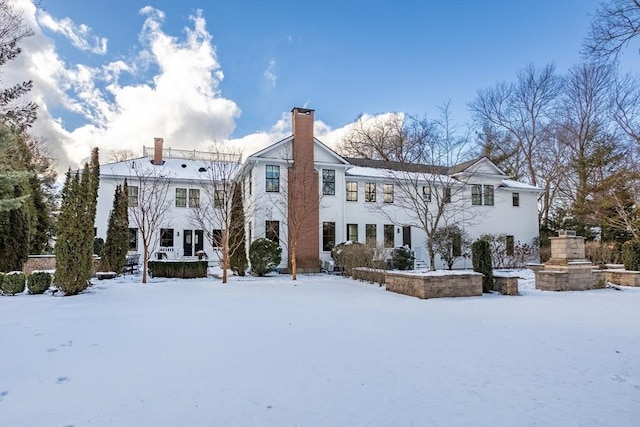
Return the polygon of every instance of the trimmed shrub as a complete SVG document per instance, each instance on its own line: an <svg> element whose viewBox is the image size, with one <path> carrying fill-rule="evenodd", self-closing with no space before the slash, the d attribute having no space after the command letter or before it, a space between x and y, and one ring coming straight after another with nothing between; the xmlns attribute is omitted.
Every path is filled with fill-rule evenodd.
<svg viewBox="0 0 640 427"><path fill-rule="evenodd" d="M41 272L33 272L28 276L27 285L29 294L41 294L48 290L52 282L52 275L47 272L39 271Z"/></svg>
<svg viewBox="0 0 640 427"><path fill-rule="evenodd" d="M377 283L381 286L385 284L385 270L381 269L360 267L352 268L352 278L356 280L366 281L373 283Z"/></svg>
<svg viewBox="0 0 640 427"><path fill-rule="evenodd" d="M490 244L487 240L479 239L472 244L472 256L473 270L483 274L482 284L484 293L489 293L493 288L493 271Z"/></svg>
<svg viewBox="0 0 640 427"><path fill-rule="evenodd" d="M20 272L12 272L4 275L2 282L2 293L6 295L13 295L24 292L26 284L26 278L24 273Z"/></svg>
<svg viewBox="0 0 640 427"><path fill-rule="evenodd" d="M373 267L374 249L367 245L356 242L343 242L332 249L332 257L337 265L342 271L344 275L351 276L353 268L358 267Z"/></svg>
<svg viewBox="0 0 640 427"><path fill-rule="evenodd" d="M151 277L182 278L198 278L207 277L207 273L208 261L148 261L148 270Z"/></svg>
<svg viewBox="0 0 640 427"><path fill-rule="evenodd" d="M392 261L395 268L399 270L409 270L413 269L414 265L415 256L413 251L407 246L403 246L394 249L392 255Z"/></svg>
<svg viewBox="0 0 640 427"><path fill-rule="evenodd" d="M251 273L258 276L263 276L268 273L275 270L282 260L282 248L276 243L271 240L264 238L259 238L252 242L250 246L249 255L251 266Z"/></svg>
<svg viewBox="0 0 640 427"><path fill-rule="evenodd" d="M626 270L640 271L640 240L629 240L622 245L622 261Z"/></svg>

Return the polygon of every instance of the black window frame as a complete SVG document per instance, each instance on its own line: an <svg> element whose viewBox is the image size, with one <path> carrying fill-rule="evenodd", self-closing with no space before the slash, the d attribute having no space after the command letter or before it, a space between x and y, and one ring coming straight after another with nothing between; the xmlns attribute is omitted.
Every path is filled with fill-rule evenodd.
<svg viewBox="0 0 640 427"><path fill-rule="evenodd" d="M358 183L355 181L347 181L346 184L345 188L346 196L346 201L358 201ZM351 188L351 187L355 187L356 188Z"/></svg>
<svg viewBox="0 0 640 427"><path fill-rule="evenodd" d="M131 251L137 251L138 247L138 228L129 228L128 250Z"/></svg>
<svg viewBox="0 0 640 427"><path fill-rule="evenodd" d="M265 192L272 192L276 193L280 191L280 166L276 165L265 165Z"/></svg>
<svg viewBox="0 0 640 427"><path fill-rule="evenodd" d="M383 229L383 242L384 248L394 248L395 242L394 231L395 233L395 226L392 224L384 224Z"/></svg>
<svg viewBox="0 0 640 427"><path fill-rule="evenodd" d="M269 239L278 244L280 244L280 221L272 220L265 220L265 238Z"/></svg>
<svg viewBox="0 0 640 427"><path fill-rule="evenodd" d="M127 203L128 201L128 207L138 207L138 200L139 190L138 186L133 186L127 185L128 193L127 195L128 197Z"/></svg>
<svg viewBox="0 0 640 427"><path fill-rule="evenodd" d="M512 195L512 206L515 207L519 207L520 205L520 193L518 192L513 192Z"/></svg>
<svg viewBox="0 0 640 427"><path fill-rule="evenodd" d="M323 231L322 250L327 252L332 250L335 246L335 222L323 222L322 227L323 225Z"/></svg>
<svg viewBox="0 0 640 427"><path fill-rule="evenodd" d="M347 241L358 242L358 224L350 223L346 225L346 235ZM355 231L355 236L354 235L353 231Z"/></svg>
<svg viewBox="0 0 640 427"><path fill-rule="evenodd" d="M474 184L471 188L471 192L472 204L474 206L478 206L482 205L483 200L482 195L482 185L478 184Z"/></svg>
<svg viewBox="0 0 640 427"><path fill-rule="evenodd" d="M365 224L365 243L369 245L373 245L377 244L377 224Z"/></svg>
<svg viewBox="0 0 640 427"><path fill-rule="evenodd" d="M391 204L394 203L394 185L392 184L383 184L383 202Z"/></svg>
<svg viewBox="0 0 640 427"><path fill-rule="evenodd" d="M200 190L198 189L188 189L188 203L190 208L199 208L200 206Z"/></svg>
<svg viewBox="0 0 640 427"><path fill-rule="evenodd" d="M322 169L322 173L323 195L335 195L336 185L336 178L335 180L336 172L334 169Z"/></svg>
<svg viewBox="0 0 640 427"><path fill-rule="evenodd" d="M376 202L376 184L374 181L373 183L369 182L365 182L364 187L364 198L365 202Z"/></svg>
<svg viewBox="0 0 640 427"><path fill-rule="evenodd" d="M160 247L163 248L173 247L174 245L174 229L170 228L161 228L160 231ZM170 243L171 244L166 244L166 243Z"/></svg>
<svg viewBox="0 0 640 427"><path fill-rule="evenodd" d="M187 188L176 188L175 191L175 207L183 208L187 208L188 192ZM179 196L179 192L181 193Z"/></svg>
<svg viewBox="0 0 640 427"><path fill-rule="evenodd" d="M495 200L494 193L494 189L493 185L484 185L483 192L483 201L485 206L494 206Z"/></svg>

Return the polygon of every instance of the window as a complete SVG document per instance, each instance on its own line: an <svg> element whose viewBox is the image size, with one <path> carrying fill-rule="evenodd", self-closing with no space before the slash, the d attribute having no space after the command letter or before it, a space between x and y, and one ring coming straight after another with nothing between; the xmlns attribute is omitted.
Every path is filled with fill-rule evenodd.
<svg viewBox="0 0 640 427"><path fill-rule="evenodd" d="M322 195L335 195L335 170L327 169L322 169L323 191Z"/></svg>
<svg viewBox="0 0 640 427"><path fill-rule="evenodd" d="M461 235L459 234L454 234L452 237L452 255L455 257L461 257L462 255L462 244Z"/></svg>
<svg viewBox="0 0 640 427"><path fill-rule="evenodd" d="M183 188L176 188L175 199L175 206L178 207L186 207L187 205L187 189Z"/></svg>
<svg viewBox="0 0 640 427"><path fill-rule="evenodd" d="M280 168L279 166L267 165L266 168L266 188L265 186L267 192L279 192L279 186Z"/></svg>
<svg viewBox="0 0 640 427"><path fill-rule="evenodd" d="M514 246L515 244L513 235L507 235L506 238L506 253L509 257L514 255Z"/></svg>
<svg viewBox="0 0 640 427"><path fill-rule="evenodd" d="M200 193L199 189L189 189L189 207L194 208L196 208L200 206Z"/></svg>
<svg viewBox="0 0 640 427"><path fill-rule="evenodd" d="M472 195L472 205L482 205L482 186L480 185L472 185L471 191Z"/></svg>
<svg viewBox="0 0 640 427"><path fill-rule="evenodd" d="M447 186L448 187L444 187L443 192L443 202L446 203L451 203L451 188Z"/></svg>
<svg viewBox="0 0 640 427"><path fill-rule="evenodd" d="M521 206L520 205L520 202L519 193L515 192L513 193L512 194L512 206L517 207Z"/></svg>
<svg viewBox="0 0 640 427"><path fill-rule="evenodd" d="M131 207L137 207L138 205L138 187L136 186L128 186L128 206Z"/></svg>
<svg viewBox="0 0 640 427"><path fill-rule="evenodd" d="M271 221L267 220L269 221L265 221L265 237L270 240L274 242L279 244L279 221Z"/></svg>
<svg viewBox="0 0 640 427"><path fill-rule="evenodd" d="M220 229L213 229L211 233L212 246L215 248L219 248L222 247L222 230Z"/></svg>
<svg viewBox="0 0 640 427"><path fill-rule="evenodd" d="M373 246L376 244L377 240L377 229L376 224L366 224L365 226L366 240L365 240L367 244Z"/></svg>
<svg viewBox="0 0 640 427"><path fill-rule="evenodd" d="M214 207L217 208L223 208L224 206L225 197L224 190L215 190L214 195Z"/></svg>
<svg viewBox="0 0 640 427"><path fill-rule="evenodd" d="M347 239L348 241L357 242L358 240L358 225L356 224L347 224Z"/></svg>
<svg viewBox="0 0 640 427"><path fill-rule="evenodd" d="M376 184L374 183L365 183L365 202L375 202L376 200Z"/></svg>
<svg viewBox="0 0 640 427"><path fill-rule="evenodd" d="M383 229L384 233L384 247L387 248L393 248L394 246L394 225L390 224L385 224Z"/></svg>
<svg viewBox="0 0 640 427"><path fill-rule="evenodd" d="M346 200L349 201L357 201L358 199L358 187L357 182L350 181L346 181Z"/></svg>
<svg viewBox="0 0 640 427"><path fill-rule="evenodd" d="M323 232L322 251L331 251L335 244L335 222L323 222Z"/></svg>
<svg viewBox="0 0 640 427"><path fill-rule="evenodd" d="M492 185L484 185L484 205L489 206L493 206L494 204L494 189Z"/></svg>
<svg viewBox="0 0 640 427"><path fill-rule="evenodd" d="M427 202L431 202L431 188L428 186L423 186L422 189L422 194L423 200Z"/></svg>
<svg viewBox="0 0 640 427"><path fill-rule="evenodd" d="M174 243L174 238L173 229L161 229L160 232L160 247L173 247Z"/></svg>
<svg viewBox="0 0 640 427"><path fill-rule="evenodd" d="M393 203L394 201L394 185L392 184L383 184L383 199L384 203Z"/></svg>
<svg viewBox="0 0 640 427"><path fill-rule="evenodd" d="M128 249L132 251L137 251L138 243L137 245L138 229L136 228L129 228L129 240Z"/></svg>

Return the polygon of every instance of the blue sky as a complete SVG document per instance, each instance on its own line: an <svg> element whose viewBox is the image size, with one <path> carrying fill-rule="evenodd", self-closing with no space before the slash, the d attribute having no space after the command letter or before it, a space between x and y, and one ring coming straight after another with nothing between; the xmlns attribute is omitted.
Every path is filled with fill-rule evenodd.
<svg viewBox="0 0 640 427"><path fill-rule="evenodd" d="M408 113L436 117L438 106L450 100L453 121L461 125L470 120L466 105L473 99L477 90L514 79L518 70L530 63L539 67L552 62L561 73L580 61L580 49L598 0L553 0L299 1L43 0L37 12L29 0L16 0L37 30L17 65L36 73L37 99L46 106L34 131L47 137L65 165L77 163L87 156L91 145L138 150L158 135L175 148L198 148L209 142L232 140L250 152L289 133L288 113L294 105L316 109L317 136L331 145L339 139L342 130L360 114ZM637 39L622 56L621 71L640 71Z"/></svg>

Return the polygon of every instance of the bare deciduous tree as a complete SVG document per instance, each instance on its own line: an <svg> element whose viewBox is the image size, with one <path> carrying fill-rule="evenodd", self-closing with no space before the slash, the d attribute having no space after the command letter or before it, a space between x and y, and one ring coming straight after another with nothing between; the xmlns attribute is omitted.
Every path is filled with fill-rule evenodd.
<svg viewBox="0 0 640 427"><path fill-rule="evenodd" d="M108 161L113 163L126 161L131 160L138 157L133 150L127 149L113 149L108 151Z"/></svg>
<svg viewBox="0 0 640 427"><path fill-rule="evenodd" d="M611 0L608 2L602 2L597 9L589 32L584 44L583 54L592 58L601 59L617 58L623 48L634 38L640 36L640 0Z"/></svg>
<svg viewBox="0 0 640 427"><path fill-rule="evenodd" d="M171 183L171 177L159 166L154 165L150 162L142 160L132 162L130 168L129 187L129 211L131 222L138 230L141 236L143 247L143 266L142 283L147 283L147 268L150 255L155 251L159 241L158 233L162 225L168 224L171 200L169 194Z"/></svg>
<svg viewBox="0 0 640 427"><path fill-rule="evenodd" d="M468 135L459 135L450 120L449 105L445 104L441 109L441 120L413 119L409 125L410 131L402 130L412 150L400 153L400 157L397 162L386 161L379 166L387 169L385 179L393 185L393 203L385 203L384 198L371 205L373 209L394 223L397 210L401 209L408 219L406 225L421 229L426 234L426 244L431 270L435 270L435 256L434 235L440 227L455 223L463 227L473 221L469 214L465 215L464 200L467 196L468 189L465 185L472 176L463 172L464 160L468 160ZM378 135L367 135L367 140L376 139ZM375 142L382 147L386 144L384 140Z"/></svg>
<svg viewBox="0 0 640 427"><path fill-rule="evenodd" d="M222 152L217 145L210 150L212 154L211 160L206 162L203 166L206 170L202 174L201 188L202 193L199 206L192 208L189 213L191 222L201 228L214 248L219 246L220 250L219 254L222 270L222 283L227 283L228 273L230 266L230 256L242 242L231 238L229 232L240 225L233 222L237 220L233 215L232 202L235 185L242 185L238 180L238 174L242 166L240 153ZM220 230L221 235L216 234L213 230ZM251 209L251 205L244 208Z"/></svg>
<svg viewBox="0 0 640 427"><path fill-rule="evenodd" d="M288 173L280 175L280 188L277 196L271 198L272 202L268 208L283 220L283 226L287 231L286 236L282 235L279 236L281 244L287 249L292 280L297 280L297 273L301 259L298 250L300 243L318 233L318 229L304 226L311 221L318 224L320 220L314 220L322 206L322 194L319 184L320 178L316 172L312 174L301 173L297 174L292 171L292 160L293 156L291 150L286 150L283 156L288 166Z"/></svg>

